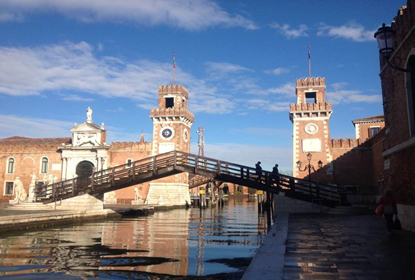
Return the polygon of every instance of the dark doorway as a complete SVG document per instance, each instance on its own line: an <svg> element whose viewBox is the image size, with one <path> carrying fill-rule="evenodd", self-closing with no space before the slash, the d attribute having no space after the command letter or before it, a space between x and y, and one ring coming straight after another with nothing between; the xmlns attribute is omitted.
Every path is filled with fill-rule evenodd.
<svg viewBox="0 0 415 280"><path fill-rule="evenodd" d="M85 180L89 178L92 174L93 172L94 166L91 162L87 161L83 161L79 163L76 168L76 173L79 179L81 180Z"/></svg>

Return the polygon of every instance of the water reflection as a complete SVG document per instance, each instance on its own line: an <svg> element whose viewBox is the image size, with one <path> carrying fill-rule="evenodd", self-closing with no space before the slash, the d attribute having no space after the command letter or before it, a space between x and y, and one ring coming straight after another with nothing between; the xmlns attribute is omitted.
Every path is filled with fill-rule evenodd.
<svg viewBox="0 0 415 280"><path fill-rule="evenodd" d="M123 218L123 219L55 228L39 231L25 232L18 236L0 236L0 275L5 276L32 279L37 278L41 279L58 277L64 279L97 277L139 279L172 279L176 276L212 276L225 279L240 277L260 244L266 232L267 219L258 216L256 202L249 201L245 198L229 199L223 208L219 207L208 208L203 210L195 208L189 210L179 209L163 212L159 212L147 217Z"/></svg>

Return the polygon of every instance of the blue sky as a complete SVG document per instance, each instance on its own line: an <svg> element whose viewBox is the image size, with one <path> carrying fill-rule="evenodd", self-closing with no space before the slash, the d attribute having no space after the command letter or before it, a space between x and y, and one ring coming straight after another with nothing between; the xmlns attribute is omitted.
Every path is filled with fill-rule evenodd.
<svg viewBox="0 0 415 280"><path fill-rule="evenodd" d="M326 97L333 105L333 114L330 121L331 138L355 138L354 129L350 120L382 114L381 95L377 44L372 35L383 22L390 24L400 7L406 4L406 0L322 1L242 0L238 1L172 0L137 1L131 0L1 0L0 5L0 138L18 135L28 137L69 137L73 123L85 122L85 110L89 106L94 110L93 121L98 124L105 123L108 142L123 141L138 141L140 133L144 131L147 142L151 140L152 128L149 110L157 106L157 86L172 83L172 55L176 54L176 84L182 84L190 90L189 108L195 115L195 122L192 128L192 152L197 153L197 127L204 126L206 140L205 155L211 157L253 166L256 161L261 160L265 169L271 169L275 162L280 164L280 170L290 170L292 166L292 124L289 119L289 104L295 102L295 80L308 76L307 47L311 46L311 61L312 76L326 78Z"/></svg>

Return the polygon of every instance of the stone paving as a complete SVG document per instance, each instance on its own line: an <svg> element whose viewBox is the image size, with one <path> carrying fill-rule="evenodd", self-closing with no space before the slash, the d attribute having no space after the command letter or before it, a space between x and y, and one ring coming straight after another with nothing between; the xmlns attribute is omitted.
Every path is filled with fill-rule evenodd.
<svg viewBox="0 0 415 280"><path fill-rule="evenodd" d="M387 233L382 217L374 215L352 216L318 215L314 214L306 215L290 215L289 219L283 273L283 279L354 279L358 280L415 279L415 233L403 230L391 235Z"/></svg>

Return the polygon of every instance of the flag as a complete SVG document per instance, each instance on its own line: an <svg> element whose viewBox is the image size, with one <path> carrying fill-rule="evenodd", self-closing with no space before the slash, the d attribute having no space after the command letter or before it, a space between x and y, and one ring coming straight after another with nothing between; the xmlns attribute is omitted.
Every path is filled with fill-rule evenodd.
<svg viewBox="0 0 415 280"><path fill-rule="evenodd" d="M177 67L176 66L175 57L175 53L173 53L173 68Z"/></svg>
<svg viewBox="0 0 415 280"><path fill-rule="evenodd" d="M310 44L308 47L308 58L310 59L311 58L310 53Z"/></svg>

